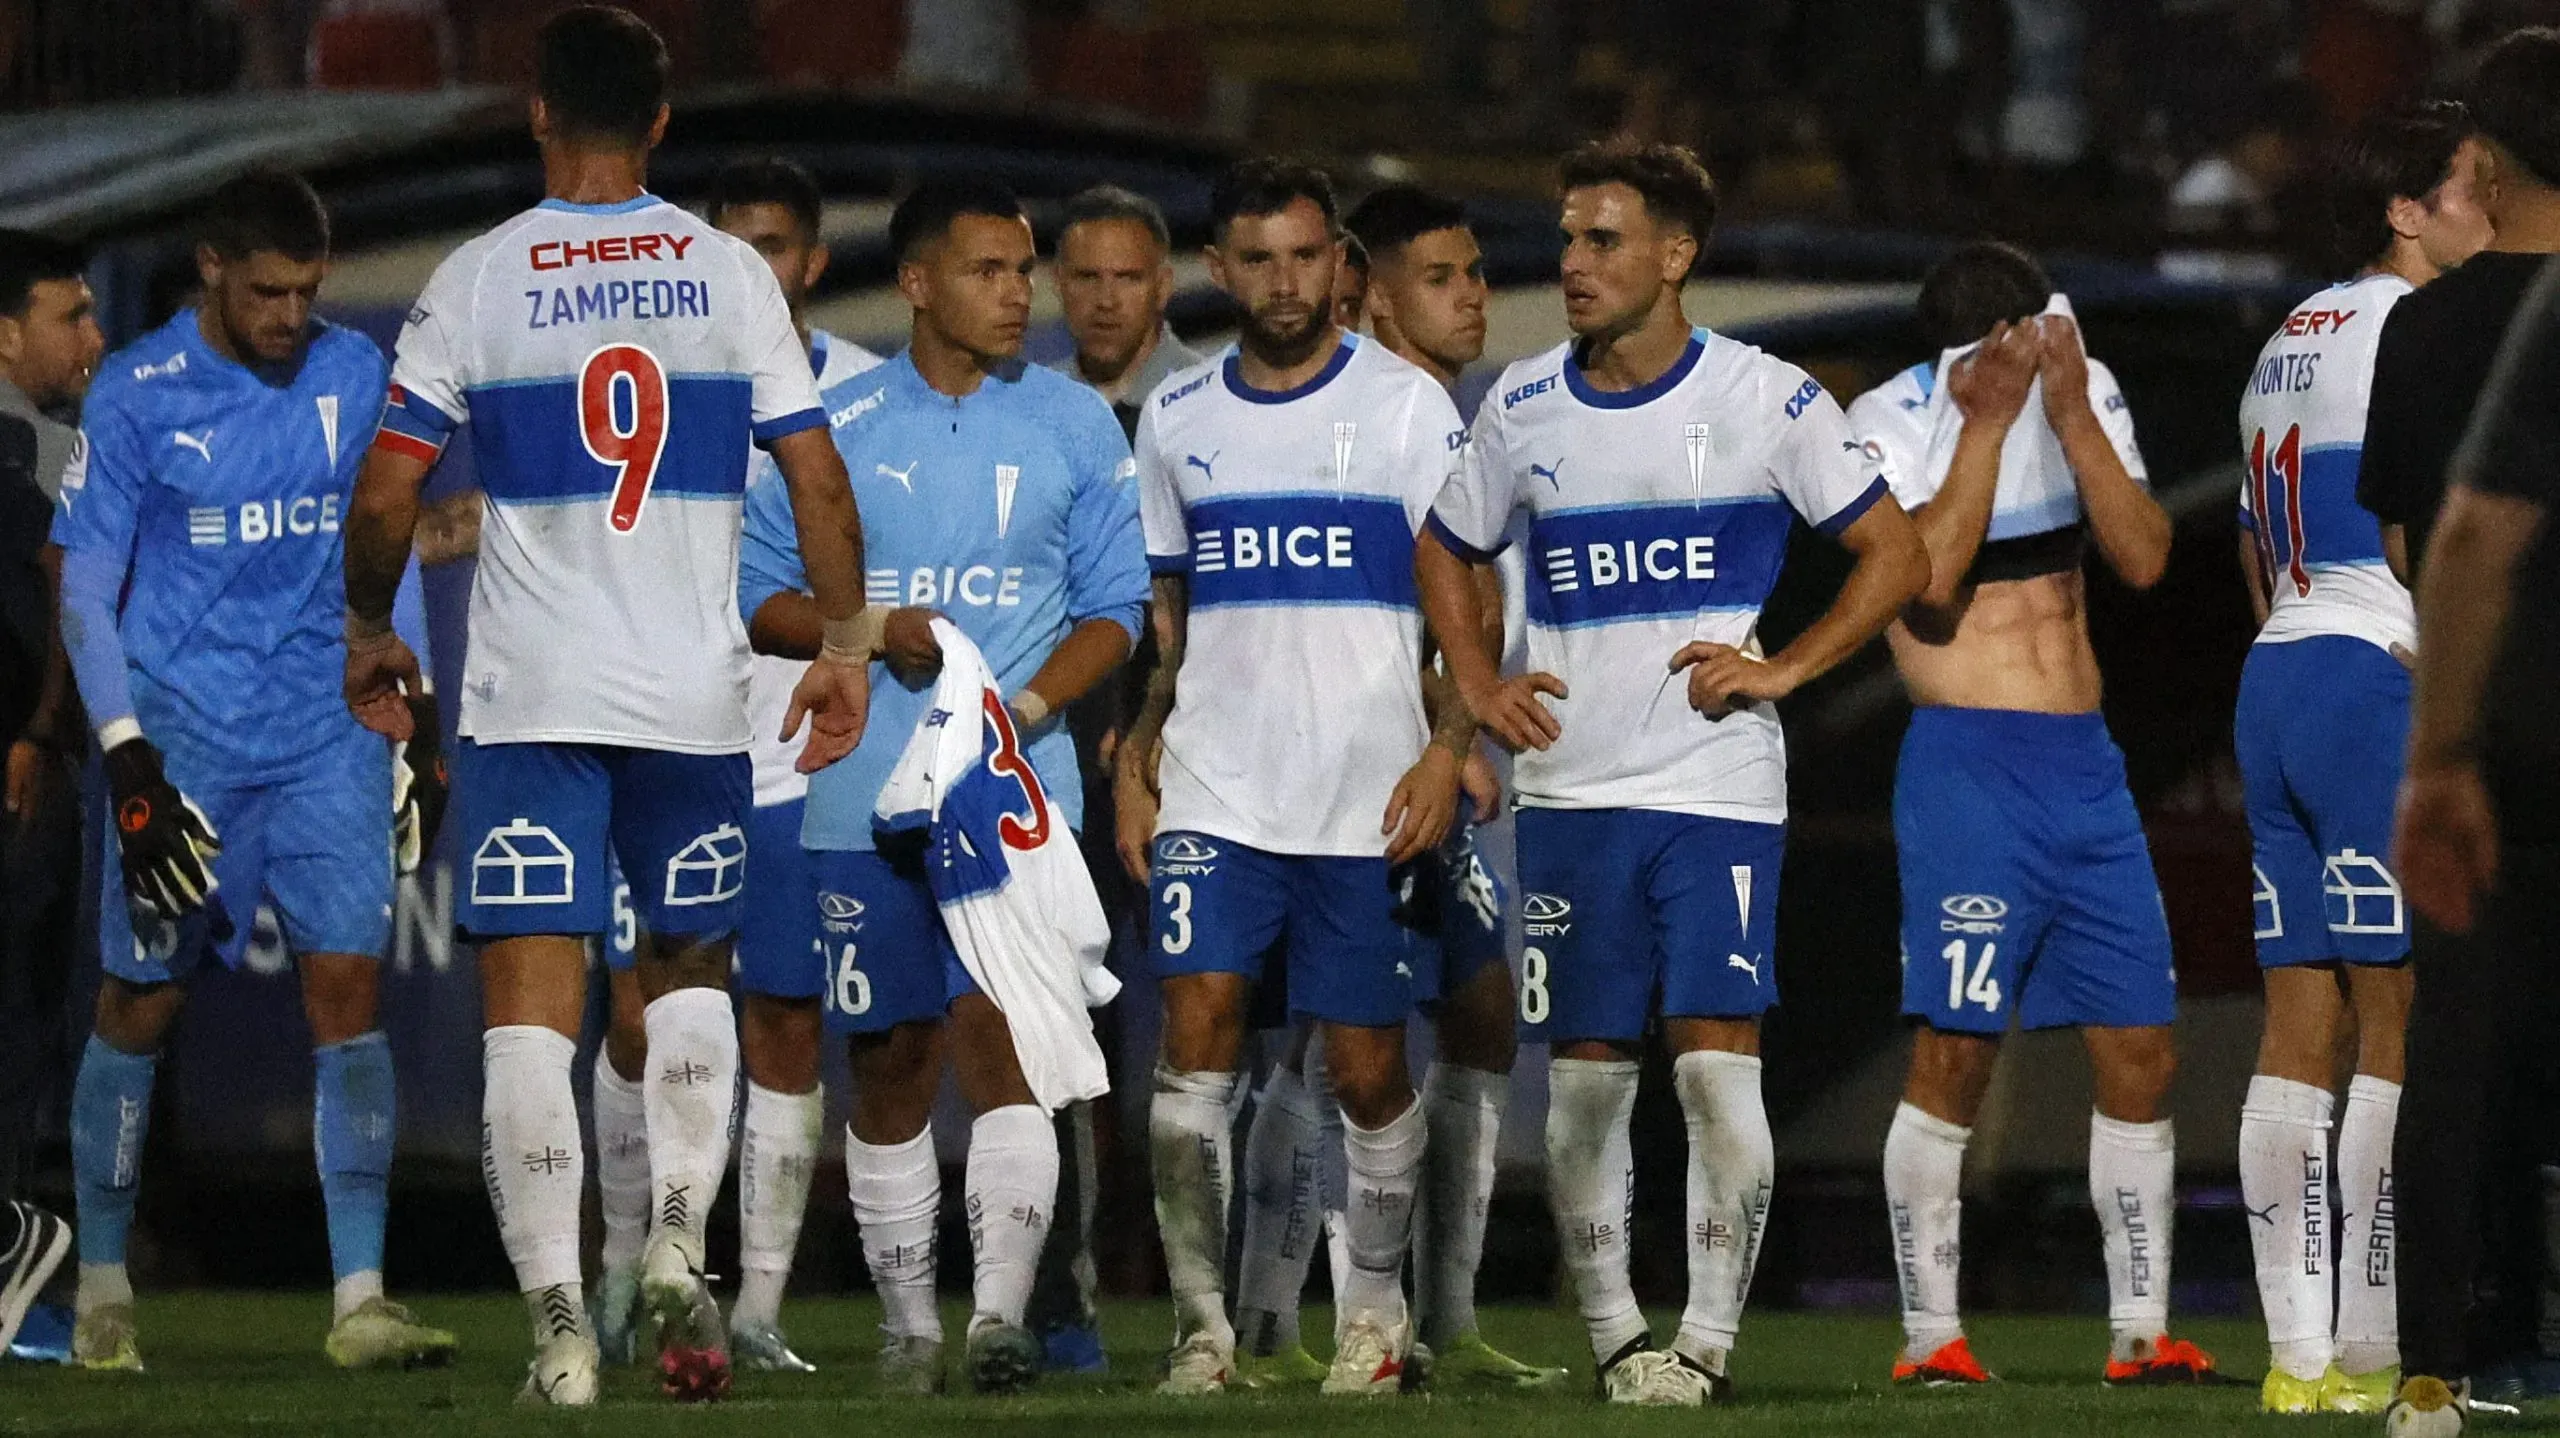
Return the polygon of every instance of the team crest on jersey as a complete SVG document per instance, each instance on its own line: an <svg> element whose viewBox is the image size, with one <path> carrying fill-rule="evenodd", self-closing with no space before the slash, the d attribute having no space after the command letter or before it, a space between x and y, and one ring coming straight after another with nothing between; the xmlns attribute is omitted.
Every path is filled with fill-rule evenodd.
<svg viewBox="0 0 2560 1438"><path fill-rule="evenodd" d="M994 468L997 534L1000 539L1006 537L1021 472L1018 465L997 464Z"/></svg>
<svg viewBox="0 0 2560 1438"><path fill-rule="evenodd" d="M519 816L506 824L488 830L472 859L472 902L477 905L500 906L563 904L575 901L575 855L553 829Z"/></svg>
<svg viewBox="0 0 2560 1438"><path fill-rule="evenodd" d="M2403 893L2394 875L2378 857L2348 848L2324 860L2324 889L2333 917L2329 927L2334 933L2398 935L2407 931Z"/></svg>
<svg viewBox="0 0 2560 1438"><path fill-rule="evenodd" d="M667 861L663 901L667 907L697 906L722 902L736 897L742 888L747 846L743 832L736 824L726 824L698 836Z"/></svg>
<svg viewBox="0 0 2560 1438"><path fill-rule="evenodd" d="M1703 499L1706 485L1711 433L1710 426L1703 422L1691 422L1682 426L1688 472L1692 487L1693 499Z"/></svg>
<svg viewBox="0 0 2560 1438"><path fill-rule="evenodd" d="M1336 421L1333 426L1333 459L1334 481L1337 488L1348 487L1352 459L1358 428L1355 421Z"/></svg>

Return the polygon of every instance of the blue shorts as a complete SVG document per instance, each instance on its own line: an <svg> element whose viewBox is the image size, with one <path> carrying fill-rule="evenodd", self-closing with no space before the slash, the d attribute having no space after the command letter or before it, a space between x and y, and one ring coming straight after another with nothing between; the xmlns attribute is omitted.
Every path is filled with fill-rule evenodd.
<svg viewBox="0 0 2560 1438"><path fill-rule="evenodd" d="M1417 1006L1433 1008L1461 989L1485 969L1506 962L1507 893L1477 850L1473 826L1462 817L1435 857L1437 862L1423 868L1417 878L1440 886L1431 909L1435 932L1410 934L1412 986Z"/></svg>
<svg viewBox="0 0 2560 1438"><path fill-rule="evenodd" d="M1914 713L1897 766L1893 815L1901 881L1904 1012L1942 1031L1994 1035L2007 1031L2013 1011L2024 1028L2167 1025L2174 1018L2176 989L2169 932L2141 821L2128 790L2123 760L2098 713L2061 715L1925 706Z"/></svg>
<svg viewBox="0 0 2560 1438"><path fill-rule="evenodd" d="M2409 953L2407 913L2398 881L2387 863L2410 719L2411 679L2408 670L2385 650L2358 638L2319 636L2253 647L2244 666L2235 720L2236 744L2254 853L2255 938L2262 967L2338 960L2369 964L2397 963Z"/></svg>
<svg viewBox="0 0 2560 1438"><path fill-rule="evenodd" d="M1267 955L1283 945L1290 1015L1365 1027L1401 1026L1413 1006L1412 934L1394 919L1394 898L1384 857L1280 855L1207 834L1178 830L1157 835L1150 889L1153 918L1150 950L1158 977L1198 973L1234 973L1259 982Z"/></svg>
<svg viewBox="0 0 2560 1438"><path fill-rule="evenodd" d="M608 847L631 882L632 911L640 928L651 934L698 942L728 937L738 930L748 844L744 828L750 806L750 765L746 754L700 755L601 745L530 742L481 745L466 737L457 744L453 766L459 852L470 857L456 922L468 934L483 939L530 935L603 935L616 928L606 867Z"/></svg>
<svg viewBox="0 0 2560 1438"><path fill-rule="evenodd" d="M184 978L209 955L236 969L243 960L260 905L272 907L287 947L295 954L383 955L389 945L395 882L391 856L390 749L381 738L349 725L348 735L292 777L269 785L222 787L172 769L169 777L201 807L223 846L211 866L218 885L213 904L175 926L136 916L126 896L114 823L101 824L99 943L104 972L141 986Z"/></svg>
<svg viewBox="0 0 2560 1438"><path fill-rule="evenodd" d="M1639 809L1522 808L1518 815L1518 855L1525 943L1519 986L1523 1041L1640 1040L1656 1012L1668 1017L1751 1018L1775 1004L1774 932L1786 826Z"/></svg>
<svg viewBox="0 0 2560 1438"><path fill-rule="evenodd" d="M809 851L800 846L804 799L753 808L747 824L748 850L744 903L736 956L740 990L785 999L817 999L825 987L825 964L820 955L815 886Z"/></svg>
<svg viewBox="0 0 2560 1438"><path fill-rule="evenodd" d="M954 999L978 991L951 943L918 856L888 857L874 851L806 851L826 1027L833 1034L875 1034L904 1023L941 1019Z"/></svg>

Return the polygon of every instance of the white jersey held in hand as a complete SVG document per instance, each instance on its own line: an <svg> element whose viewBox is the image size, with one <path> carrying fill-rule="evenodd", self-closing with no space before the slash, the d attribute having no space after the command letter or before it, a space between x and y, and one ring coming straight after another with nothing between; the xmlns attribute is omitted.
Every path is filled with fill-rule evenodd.
<svg viewBox="0 0 2560 1438"><path fill-rule="evenodd" d="M1104 967L1110 929L1064 812L1047 794L1022 750L1003 696L977 647L955 626L939 617L930 623L943 657L931 707L910 738L877 804L876 823L883 836L922 832L927 879L954 947L973 980L1006 1017L1025 1079L1036 1100L1049 1111L1108 1092L1108 1069L1086 1010L1116 997L1120 984Z"/></svg>
<svg viewBox="0 0 2560 1438"><path fill-rule="evenodd" d="M401 333L380 443L432 460L449 434L467 421L479 482L487 495L461 699L461 733L482 742L584 742L688 753L732 753L748 748L746 635L735 604L739 540L750 447L827 423L809 361L769 267L753 249L678 207L645 194L622 204L585 207L551 199L458 248L436 271Z"/></svg>

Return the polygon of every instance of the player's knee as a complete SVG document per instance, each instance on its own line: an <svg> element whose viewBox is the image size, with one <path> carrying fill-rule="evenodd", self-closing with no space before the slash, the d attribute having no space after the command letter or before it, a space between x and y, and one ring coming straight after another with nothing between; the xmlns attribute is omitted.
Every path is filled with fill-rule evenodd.
<svg viewBox="0 0 2560 1438"><path fill-rule="evenodd" d="M1327 1069L1337 1099L1347 1120L1367 1130L1384 1126L1404 1112L1414 1097L1405 1058L1402 1028L1370 1028L1335 1025L1327 1028L1325 1047Z"/></svg>
<svg viewBox="0 0 2560 1438"><path fill-rule="evenodd" d="M1930 1115L1958 1124L1971 1124L1978 1109L1998 1052L1996 1040L1974 1035L1948 1033L1924 1026L1916 1031L1904 1098Z"/></svg>
<svg viewBox="0 0 2560 1438"><path fill-rule="evenodd" d="M731 939L695 940L672 938L652 941L651 953L640 961L647 971L644 981L657 997L682 988L728 988L733 946Z"/></svg>
<svg viewBox="0 0 2560 1438"><path fill-rule="evenodd" d="M852 1121L856 1137L867 1143L882 1145L906 1142L922 1131L929 1119L940 1076L941 1026L937 1020L898 1025L882 1033L855 1036L849 1047L855 1090Z"/></svg>
<svg viewBox="0 0 2560 1438"><path fill-rule="evenodd" d="M823 1021L819 1002L814 999L795 999L749 993L742 1006L741 1043L743 1060L751 1082L772 1092L807 1093L818 1085L818 1063Z"/></svg>
<svg viewBox="0 0 2560 1438"><path fill-rule="evenodd" d="M2096 1080L2098 1108L2105 1116L2125 1122L2152 1123L2161 1117L2176 1068L2174 1049L2166 1029L2142 1031L2139 1037L2121 1037L2108 1045L2098 1056Z"/></svg>
<svg viewBox="0 0 2560 1438"><path fill-rule="evenodd" d="M1198 974L1169 978L1163 985L1165 1008L1163 1054L1165 1062L1176 1070L1188 1072L1234 1072L1239 1066L1244 1029L1243 986L1238 975Z"/></svg>
<svg viewBox="0 0 2560 1438"><path fill-rule="evenodd" d="M1450 997L1437 1024L1438 1055L1443 1061L1490 1073L1508 1073L1516 1058L1515 1002L1508 969L1500 965L1488 965Z"/></svg>
<svg viewBox="0 0 2560 1438"><path fill-rule="evenodd" d="M140 986L108 974L101 982L94 1011L94 1031L97 1037L117 1051L133 1055L157 1053L183 1000L183 988L172 981Z"/></svg>
<svg viewBox="0 0 2560 1438"><path fill-rule="evenodd" d="M371 959L343 955L306 957L301 964L304 1007L313 1042L322 1046L346 1042L374 1029L378 1017L379 965Z"/></svg>

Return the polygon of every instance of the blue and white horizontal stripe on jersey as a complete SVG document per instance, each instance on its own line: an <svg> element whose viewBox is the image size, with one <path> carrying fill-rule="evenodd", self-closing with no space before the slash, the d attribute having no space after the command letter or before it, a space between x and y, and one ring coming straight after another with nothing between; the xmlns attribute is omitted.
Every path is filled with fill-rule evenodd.
<svg viewBox="0 0 2560 1438"><path fill-rule="evenodd" d="M620 481L621 469L594 456L582 434L578 380L566 375L475 384L468 390L482 485L495 502L510 504L576 503L609 496ZM663 446L648 488L651 497L738 499L744 492L749 458L733 441L749 424L752 380L741 372L668 374ZM627 386L614 386L615 429L635 423Z"/></svg>
<svg viewBox="0 0 2560 1438"><path fill-rule="evenodd" d="M1528 537L1528 616L1532 623L1555 629L1706 612L1756 612L1773 588L1785 558L1794 511L1782 498L1763 496L1603 505L1550 511L1534 517Z"/></svg>
<svg viewBox="0 0 2560 1438"><path fill-rule="evenodd" d="M1193 503L1184 512L1193 547L1186 557L1154 557L1158 572L1186 569L1191 578L1190 603L1194 609L1248 605L1375 606L1411 611L1419 608L1412 568L1412 532L1403 503L1394 498L1353 492L1297 491L1222 496Z"/></svg>
<svg viewBox="0 0 2560 1438"><path fill-rule="evenodd" d="M2355 498L2363 446L2358 442L2307 446L2301 452L2299 479L2282 474L2271 462L2266 466L2264 503L2276 521L2265 530L2280 569L2294 562L2293 490L2298 487L2303 550L2299 558L2307 568L2385 563L2380 521ZM2246 496L2239 518L2244 529L2257 530L2258 520L2251 510L2259 501L2254 492Z"/></svg>

